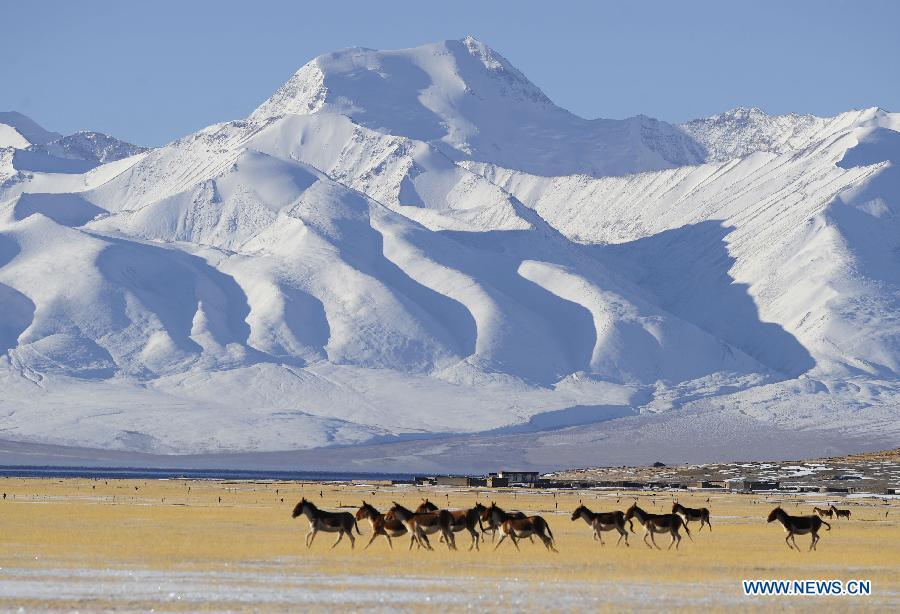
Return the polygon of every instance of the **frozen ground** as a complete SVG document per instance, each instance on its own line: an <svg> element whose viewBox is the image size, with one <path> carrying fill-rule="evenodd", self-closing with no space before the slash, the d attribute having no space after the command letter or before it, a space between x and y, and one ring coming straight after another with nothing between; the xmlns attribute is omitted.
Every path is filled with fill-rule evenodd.
<svg viewBox="0 0 900 614"><path fill-rule="evenodd" d="M228 572L169 571L141 570L4 569L0 575L0 600L15 604L22 603L25 611L71 611L72 604L109 611L131 611L149 609L156 611L179 611L196 608L211 612L252 611L281 611L285 608L356 609L377 612L420 611L437 607L450 611L459 611L482 608L492 611L529 611L605 609L709 608L748 611L754 607L736 588L734 581L708 581L683 584L645 580L544 581L514 577L447 577L423 576L387 577L383 574L363 575L355 574L350 578L298 573L286 574L267 568ZM825 611L837 604L818 598L818 609ZM877 600L884 605L897 601L882 593ZM782 602L781 608L788 610L803 604Z"/></svg>
<svg viewBox="0 0 900 614"><path fill-rule="evenodd" d="M874 107L822 118L739 109L679 126L645 117L586 120L558 107L498 53L473 38L395 51L348 49L311 60L246 119L216 124L150 152L93 132L62 137L15 113L0 114L0 431L4 450L113 449L133 455L267 453L253 459L301 459L386 470L402 465L453 470L491 460L545 468L606 462L691 461L821 455L890 447L900 437L898 210L898 115Z"/></svg>
<svg viewBox="0 0 900 614"><path fill-rule="evenodd" d="M443 578L431 576L386 577L380 574L344 578L304 573L282 573L268 566L263 568L223 572L48 569L3 569L0 578L0 599L18 601L40 600L52 609L66 610L72 602L100 602L112 609L131 608L156 604L160 607L202 608L206 611L226 611L251 607L270 609L290 607L353 608L387 612L443 607L455 610L476 607L506 610L567 610L602 607L643 607L734 606L742 601L727 583L707 582L708 597L699 600L687 590L648 581L622 582L536 582L515 577L485 578L476 576Z"/></svg>
<svg viewBox="0 0 900 614"><path fill-rule="evenodd" d="M841 501L840 506L852 509L853 521L835 521L814 553L800 554L785 547L783 530L764 521L770 503L808 512L818 499L790 496L759 503L758 496L702 492L678 492L681 503L711 508L714 530L695 531L677 550L661 551L643 546L640 531L630 536L631 547L595 543L585 522L571 520L572 510L582 503L595 510L623 509L637 497L641 506L659 512L671 505L670 493L620 493L592 490L424 488L385 485L252 481L34 479L0 478L0 489L9 496L1 501L7 546L0 555L0 609L7 611L98 611L103 610L210 611L309 609L443 610L531 611L601 609L711 608L767 611L774 607L840 610L855 606L890 609L898 603L896 567L897 501L871 497ZM331 550L332 536L319 536L308 551L303 545L306 523L289 516L299 497L313 498L324 509L354 512L363 498L384 512L393 500L412 505L425 497L451 508L468 507L475 501L496 501L500 506L543 516L552 528L558 554L523 540L520 552L507 542L494 551L488 536L480 551L407 551L405 538L396 539L392 550L381 537L365 550L371 528L362 522L355 550L346 540ZM862 601L847 597L762 599L744 597L740 579L808 578L871 579L874 592Z"/></svg>

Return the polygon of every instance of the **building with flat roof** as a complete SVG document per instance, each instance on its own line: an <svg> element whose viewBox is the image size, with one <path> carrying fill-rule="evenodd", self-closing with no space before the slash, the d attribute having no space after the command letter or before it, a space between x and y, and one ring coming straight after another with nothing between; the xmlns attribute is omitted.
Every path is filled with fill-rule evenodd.
<svg viewBox="0 0 900 614"><path fill-rule="evenodd" d="M535 471L506 471L502 470L495 474L491 473L491 477L506 478L509 484L525 484L532 485L539 479L539 472Z"/></svg>

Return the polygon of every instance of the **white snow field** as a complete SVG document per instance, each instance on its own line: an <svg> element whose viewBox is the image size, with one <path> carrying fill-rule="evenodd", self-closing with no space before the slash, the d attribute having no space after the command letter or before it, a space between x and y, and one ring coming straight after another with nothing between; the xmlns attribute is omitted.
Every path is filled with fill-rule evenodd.
<svg viewBox="0 0 900 614"><path fill-rule="evenodd" d="M182 463L248 463L248 453L277 453L265 458L345 469L454 469L498 461L544 467L594 462L697 461L851 452L894 445L900 440L900 173L900 115L874 108L823 118L739 109L679 126L641 116L624 120L584 120L558 107L498 53L468 37L400 51L345 50L311 60L246 119L212 126L150 152L94 132L62 137L15 113L0 114L0 423L6 461L65 459L67 446L83 449L72 457L89 462L92 449L114 450L152 464L156 454L187 454ZM352 445L308 454L279 452Z"/></svg>

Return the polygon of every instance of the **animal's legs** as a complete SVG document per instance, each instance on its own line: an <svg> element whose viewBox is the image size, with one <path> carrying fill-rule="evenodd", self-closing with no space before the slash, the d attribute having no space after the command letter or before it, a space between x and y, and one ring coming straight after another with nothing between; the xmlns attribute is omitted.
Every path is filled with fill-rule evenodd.
<svg viewBox="0 0 900 614"><path fill-rule="evenodd" d="M420 529L418 531L418 535L420 546L423 542L427 550L433 550L433 547L431 545L426 533Z"/></svg>
<svg viewBox="0 0 900 614"><path fill-rule="evenodd" d="M342 539L344 535L344 531L340 531L339 534L338 538L331 548L335 548Z"/></svg>
<svg viewBox="0 0 900 614"><path fill-rule="evenodd" d="M471 537L471 542L468 551L471 551L474 546L478 551L478 545L479 537L476 531L472 528L468 529Z"/></svg>
<svg viewBox="0 0 900 614"><path fill-rule="evenodd" d="M368 548L376 538L378 534L374 532L373 533L370 539L366 545L364 549L368 549Z"/></svg>
<svg viewBox="0 0 900 614"><path fill-rule="evenodd" d="M449 551L455 550L456 548L455 543L455 539L452 533L452 531L448 532L442 532L441 539L445 542L447 546Z"/></svg>

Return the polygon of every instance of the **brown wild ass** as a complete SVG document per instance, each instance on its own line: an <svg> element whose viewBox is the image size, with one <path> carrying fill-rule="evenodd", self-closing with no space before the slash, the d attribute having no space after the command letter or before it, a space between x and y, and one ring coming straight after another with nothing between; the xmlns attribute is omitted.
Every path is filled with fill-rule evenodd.
<svg viewBox="0 0 900 614"><path fill-rule="evenodd" d="M339 534L337 541L331 547L336 547L345 534L350 538L351 548L355 548L355 541L352 529L356 529L357 534L361 534L353 515L348 512L331 512L320 510L310 501L303 498L295 507L292 513L292 518L296 518L301 515L305 515L309 523L309 531L306 536L306 547L310 548L316 535L320 531Z"/></svg>
<svg viewBox="0 0 900 614"><path fill-rule="evenodd" d="M528 516L524 518L517 518L498 507L495 502L488 509L492 524L499 526L501 537L495 547L495 551L508 535L518 551L520 549L517 540L535 535L540 538L547 549L557 553L553 535L546 520L540 516Z"/></svg>
<svg viewBox="0 0 900 614"><path fill-rule="evenodd" d="M826 517L832 518L833 514L832 507L827 508L823 509L818 507L814 507L814 513L820 515L818 516L822 518Z"/></svg>
<svg viewBox="0 0 900 614"><path fill-rule="evenodd" d="M832 512L837 519L844 518L850 520L851 510L847 509L838 509L832 504L830 508Z"/></svg>
<svg viewBox="0 0 900 614"><path fill-rule="evenodd" d="M424 498L419 506L415 510L416 513L439 512L438 506L430 501L428 498Z"/></svg>
<svg viewBox="0 0 900 614"><path fill-rule="evenodd" d="M483 534L485 530L481 522L481 513L479 508L484 507L476 503L476 507L462 510L439 510L435 504L431 503L428 499L424 499L422 504L416 509L416 513L435 512L441 516L441 523L450 526L451 549L456 549L455 537L454 533L464 530L468 530L471 537L470 549L474 548L479 551L480 534L476 531L476 526ZM440 541L444 541L443 534Z"/></svg>
<svg viewBox="0 0 900 614"><path fill-rule="evenodd" d="M442 520L439 513L434 511L426 512L414 512L394 501L388 513L403 523L411 535L410 550L414 541L429 550L433 550L427 535L440 531L442 536L448 545L448 549L452 549L451 543L452 534L448 526Z"/></svg>
<svg viewBox="0 0 900 614"><path fill-rule="evenodd" d="M770 512L767 521L770 523L777 520L781 523L787 534L785 541L789 548L800 550L795 541L795 534L803 535L807 533L811 533L812 538L809 550L815 550L817 542L819 541L818 532L823 523L830 531L830 524L815 515L805 516L789 516L781 507L777 507Z"/></svg>
<svg viewBox="0 0 900 614"><path fill-rule="evenodd" d="M677 550L682 539L678 530L683 527L689 538L693 541L690 531L681 516L674 514L652 514L645 511L635 503L625 512L625 519L635 518L645 528L644 542L648 547L660 549L654 538L654 533L668 533L672 536L668 549L674 544ZM647 541L648 535L652 542L652 546Z"/></svg>
<svg viewBox="0 0 900 614"><path fill-rule="evenodd" d="M572 521L576 521L580 518L584 520L593 530L593 538L603 544L601 532L606 531L617 530L620 535L616 545L618 546L624 537L626 546L629 546L628 539L628 534L625 528L625 517L624 512L620 511L606 512L593 512L581 503L574 511L571 518Z"/></svg>
<svg viewBox="0 0 900 614"><path fill-rule="evenodd" d="M698 531L702 531L704 525L708 526L711 532L710 513L709 508L690 508L680 505L677 501L673 503L672 513L676 513L682 516L686 526L692 521L699 521L700 525Z"/></svg>
<svg viewBox="0 0 900 614"><path fill-rule="evenodd" d="M492 536L492 543L493 543L497 532L501 526L494 522L493 518L491 517L490 508L478 503L477 502L475 508L480 513L481 521L487 523L487 528L483 529L483 533L491 532ZM519 511L512 511L508 512L504 512L510 517L516 519L525 519L527 516L523 513ZM533 537L530 538L533 544ZM492 506L496 505L494 502Z"/></svg>
<svg viewBox="0 0 900 614"><path fill-rule="evenodd" d="M363 501L361 506L356 514L356 520L368 519L372 527L373 533L369 541L365 546L366 550L379 535L384 535L391 549L393 548L391 538L394 537L400 537L408 532L406 526L393 516L382 514L370 504Z"/></svg>

